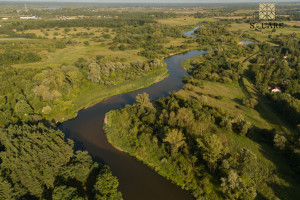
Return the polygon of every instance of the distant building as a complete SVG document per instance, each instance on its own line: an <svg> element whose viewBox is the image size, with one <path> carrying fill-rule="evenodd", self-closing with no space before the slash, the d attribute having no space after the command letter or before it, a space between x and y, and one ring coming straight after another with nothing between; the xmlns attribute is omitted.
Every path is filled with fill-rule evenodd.
<svg viewBox="0 0 300 200"><path fill-rule="evenodd" d="M18 31L16 29L12 29L13 33L14 32Z"/></svg>
<svg viewBox="0 0 300 200"><path fill-rule="evenodd" d="M269 91L274 92L281 92L281 91L280 87L274 86L269 86L268 89Z"/></svg>
<svg viewBox="0 0 300 200"><path fill-rule="evenodd" d="M3 16L2 20L8 20L8 18L4 17Z"/></svg>
<svg viewBox="0 0 300 200"><path fill-rule="evenodd" d="M276 59L277 58L269 58L269 62L274 62Z"/></svg>
<svg viewBox="0 0 300 200"><path fill-rule="evenodd" d="M19 18L25 20L32 19L38 19L38 17L34 16L27 16L23 17L21 17Z"/></svg>

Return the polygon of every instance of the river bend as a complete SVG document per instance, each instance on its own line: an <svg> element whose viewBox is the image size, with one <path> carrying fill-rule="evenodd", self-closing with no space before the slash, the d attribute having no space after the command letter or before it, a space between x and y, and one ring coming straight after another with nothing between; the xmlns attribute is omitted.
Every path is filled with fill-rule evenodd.
<svg viewBox="0 0 300 200"><path fill-rule="evenodd" d="M189 74L182 68L181 63L187 59L195 56L207 53L207 51L201 50L193 50L188 52L166 58L164 61L167 65L169 76L161 81L150 86L133 92L116 95L102 101L89 108L83 110L79 112L77 118L64 122L58 128L65 133L67 137L75 141L76 148L87 150L92 155L95 160L108 164L111 168L113 175L118 177L120 184L119 188L125 200L190 200L194 199L191 194L172 183L161 176L144 164L129 155L114 148L108 141L102 128L105 115L110 110L122 108L127 104L132 105L135 101L137 94L145 92L149 94L150 100L154 101L162 97L168 96L170 91L177 91L183 88L182 77Z"/></svg>

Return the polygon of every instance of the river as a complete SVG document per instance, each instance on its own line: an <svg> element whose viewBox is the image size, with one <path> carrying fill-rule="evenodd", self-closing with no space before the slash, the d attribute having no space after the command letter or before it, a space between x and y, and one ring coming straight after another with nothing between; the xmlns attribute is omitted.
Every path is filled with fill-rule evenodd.
<svg viewBox="0 0 300 200"><path fill-rule="evenodd" d="M102 128L105 114L110 110L122 108L127 104L134 104L137 94L145 92L149 94L151 102L163 97L168 96L170 91L179 91L183 86L182 77L189 74L182 68L181 63L188 58L207 53L207 51L201 50L194 50L186 53L175 55L165 59L169 72L169 76L161 81L149 87L132 92L113 96L102 101L89 108L83 110L79 112L77 118L64 122L58 128L65 133L67 137L75 141L76 148L87 150L93 157L97 161L105 163L109 165L114 175L118 177L120 184L119 188L125 200L190 200L194 199L192 195L164 178L141 162L130 156L114 148L107 140L104 132Z"/></svg>
<svg viewBox="0 0 300 200"><path fill-rule="evenodd" d="M25 40L28 38L0 38L0 41L5 41L18 40Z"/></svg>

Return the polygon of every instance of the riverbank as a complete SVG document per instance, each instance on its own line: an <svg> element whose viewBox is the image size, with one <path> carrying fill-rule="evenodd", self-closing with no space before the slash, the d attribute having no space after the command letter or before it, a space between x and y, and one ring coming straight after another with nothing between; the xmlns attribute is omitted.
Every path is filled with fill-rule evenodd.
<svg viewBox="0 0 300 200"><path fill-rule="evenodd" d="M132 92L140 89L149 87L154 84L163 80L169 76L168 71L165 64L165 66L161 69L155 71L139 78L138 79L125 81L117 85L108 87L106 86L100 85L94 88L86 88L80 91L80 95L70 100L74 103L74 110L70 113L61 113L49 116L47 119L50 120L55 120L56 123L62 123L69 120L77 117L79 111L89 108L102 101L111 97L119 94ZM189 48L182 51L179 51L175 53L171 53L167 56L162 58L163 60L169 57L186 53L190 51L196 50L198 48L193 47Z"/></svg>
<svg viewBox="0 0 300 200"><path fill-rule="evenodd" d="M70 139L77 141L75 143L87 150L96 159L98 159L110 166L114 175L118 177L120 184L120 190L124 196L124 199L137 200L143 199L146 200L161 199L186 200L193 199L192 195L188 192L182 189L154 171L141 162L121 150L112 146L107 140L106 134L101 128L105 119L105 113L115 109L124 108L125 105L132 105L135 101L137 94L145 92L149 94L151 101L168 96L170 91L179 91L183 86L182 77L188 73L179 64L188 58L208 52L206 51L195 50L172 56L164 60L167 66L169 76L149 87L137 90L129 93L125 93L113 96L102 101L87 109L81 110L76 118L63 123L59 125L59 129L63 131Z"/></svg>
<svg viewBox="0 0 300 200"><path fill-rule="evenodd" d="M149 74L134 80L125 81L120 84L114 86L106 87L101 85L97 87L93 88L87 88L81 91L79 96L71 100L74 104L74 112L69 114L60 114L50 117L58 123L62 123L71 119L76 118L79 111L85 109L89 108L102 101L106 99L119 94L124 93L132 92L142 88L146 88L162 80L168 76L168 71L165 66L164 68L157 70L153 73Z"/></svg>

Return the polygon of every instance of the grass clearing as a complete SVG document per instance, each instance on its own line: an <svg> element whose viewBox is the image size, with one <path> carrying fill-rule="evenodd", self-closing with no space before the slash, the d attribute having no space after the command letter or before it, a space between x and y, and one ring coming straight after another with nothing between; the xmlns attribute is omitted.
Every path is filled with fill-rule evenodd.
<svg viewBox="0 0 300 200"><path fill-rule="evenodd" d="M245 116L247 120L257 127L269 129L276 128L280 128L285 130L289 129L283 119L280 118L277 113L274 112L270 106L263 109L259 105L254 109L243 106L241 100L247 96L240 87L238 82L236 82L225 84L216 82L206 81L204 79L202 88L190 85L189 86L190 90L181 90L176 93L181 96L182 96L186 99L191 98L195 98L200 101L203 101L202 95L207 97L206 103L211 106L220 108L231 115L234 116L241 114ZM286 157L281 153L273 149L273 147L265 143L255 141L247 137L242 137L237 134L225 131L219 136L229 143L230 151L233 152L239 151L244 146L256 154L259 163L265 168L276 170L279 172L279 177L276 176L274 185L267 185L265 184L261 186L261 193L266 194L274 195L274 193L280 193L280 196L284 196L288 199L298 199L300 195L295 192L299 186L295 179L295 174L290 167ZM253 88L249 83L246 87L251 87L250 93L254 92ZM271 119L276 120L277 124L269 120ZM215 98L222 95L222 99ZM266 112L265 114L261 114L261 112ZM269 111L270 113L266 116Z"/></svg>
<svg viewBox="0 0 300 200"><path fill-rule="evenodd" d="M20 64L16 64L12 66L19 68L32 68L55 67L60 66L63 64L67 65L71 65L75 62L81 57L88 59L95 58L96 55L102 55L111 58L126 59L126 62L130 62L136 60L146 60L145 58L137 55L138 50L115 51L108 49L108 47L104 45L96 44L87 45L78 44L74 46L70 45L63 49L58 49L53 52L49 52L45 50L40 53L41 57L42 57L42 61L34 63Z"/></svg>
<svg viewBox="0 0 300 200"><path fill-rule="evenodd" d="M188 17L179 17L177 18L161 19L157 21L162 24L167 24L173 26L192 25L196 25L200 22L207 21L207 22L211 22L218 21L218 19L208 18L198 18L190 17L186 16Z"/></svg>
<svg viewBox="0 0 300 200"><path fill-rule="evenodd" d="M259 104L257 105L255 109L260 113L261 117L267 120L270 125L270 126L288 134L291 134L294 130L292 126L288 123L287 123L283 117L279 114L271 107L263 96L262 97L252 83L249 82L247 78L243 77L241 81L242 87L245 92L258 99Z"/></svg>

